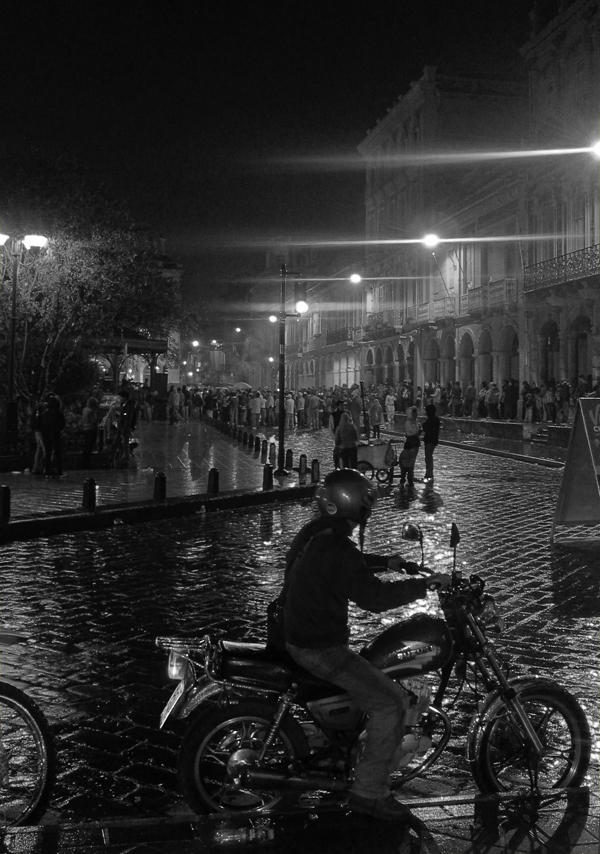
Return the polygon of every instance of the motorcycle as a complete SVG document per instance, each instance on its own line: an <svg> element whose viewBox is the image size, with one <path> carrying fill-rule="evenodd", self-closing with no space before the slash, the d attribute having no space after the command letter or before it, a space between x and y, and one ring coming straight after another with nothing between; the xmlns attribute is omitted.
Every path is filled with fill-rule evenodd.
<svg viewBox="0 0 600 854"><path fill-rule="evenodd" d="M455 556L449 587L438 592L441 615L416 614L391 625L362 649L360 654L404 687L411 701L405 719L404 752L391 779L392 791L428 771L440 758L454 733L450 712L467 684L473 691L475 707L467 732L466 755L474 781L483 793L575 787L582 783L590 762L591 742L588 720L576 699L557 683L547 678L527 677L510 678L507 666L488 636L502 630L502 621L492 596L485 592L485 581L476 573L467 578L455 564L460 532L453 523L450 544ZM240 643L206 636L202 639L157 637L157 646L169 650L168 676L179 682L161 715L160 727L176 719L186 725L178 756L178 780L186 801L195 812L262 812L309 791L343 793L350 788L354 768L363 746L365 717L343 690L312 675L287 658L256 643ZM420 572L426 573L422 530L415 524L405 523L401 538L421 544Z"/></svg>
<svg viewBox="0 0 600 854"><path fill-rule="evenodd" d="M0 828L34 824L40 819L47 807L56 776L56 752L54 740L47 720L37 704L21 690L1 679L0 691ZM0 645L10 645L25 642L26 638L12 632L0 632Z"/></svg>

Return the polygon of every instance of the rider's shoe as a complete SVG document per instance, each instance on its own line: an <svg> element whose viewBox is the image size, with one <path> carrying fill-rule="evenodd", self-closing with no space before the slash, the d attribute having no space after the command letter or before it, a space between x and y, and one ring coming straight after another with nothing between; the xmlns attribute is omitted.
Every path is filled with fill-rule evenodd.
<svg viewBox="0 0 600 854"><path fill-rule="evenodd" d="M410 809L400 802L391 794L384 798L368 798L357 794L351 793L347 802L347 806L350 811L366 814L376 819L392 821L404 820L410 814Z"/></svg>

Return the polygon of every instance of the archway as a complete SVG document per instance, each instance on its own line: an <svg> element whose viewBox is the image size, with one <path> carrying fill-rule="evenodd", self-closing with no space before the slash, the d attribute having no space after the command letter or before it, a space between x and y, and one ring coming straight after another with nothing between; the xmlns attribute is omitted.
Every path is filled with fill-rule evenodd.
<svg viewBox="0 0 600 854"><path fill-rule="evenodd" d="M498 385L501 386L505 381L512 380L519 380L519 342L516 330L511 326L505 326L502 331L499 338L497 368L494 372Z"/></svg>
<svg viewBox="0 0 600 854"><path fill-rule="evenodd" d="M405 381L407 378L407 365L405 353L404 348L400 343L397 348L398 374L398 380L400 383Z"/></svg>
<svg viewBox="0 0 600 854"><path fill-rule="evenodd" d="M395 382L394 373L394 360L393 351L392 347L388 345L385 351L385 381L389 386L393 387Z"/></svg>
<svg viewBox="0 0 600 854"><path fill-rule="evenodd" d="M475 371L474 344L472 335L467 331L460 340L458 356L459 366L459 383L464 390L470 383L475 384Z"/></svg>
<svg viewBox="0 0 600 854"><path fill-rule="evenodd" d="M480 334L478 344L477 366L478 368L478 385L485 381L490 383L494 378L493 374L492 351L492 342L491 335L488 329L483 329Z"/></svg>
<svg viewBox="0 0 600 854"><path fill-rule="evenodd" d="M382 350L379 346L375 352L374 380L375 384L378 385L383 384L384 380L383 354Z"/></svg>
<svg viewBox="0 0 600 854"><path fill-rule="evenodd" d="M426 341L423 354L424 370L424 382L432 384L438 381L440 377L440 352L438 342L436 338L432 336Z"/></svg>
<svg viewBox="0 0 600 854"><path fill-rule="evenodd" d="M584 316L578 316L571 325L568 332L568 374L567 378L571 383L572 388L576 388L578 376L582 375L587 378L591 371L591 360L592 348L590 344L589 337L591 334L591 322L589 318Z"/></svg>
<svg viewBox="0 0 600 854"><path fill-rule="evenodd" d="M440 382L442 386L446 386L450 383L454 382L456 377L456 347L454 334L449 333L442 339L441 360Z"/></svg>

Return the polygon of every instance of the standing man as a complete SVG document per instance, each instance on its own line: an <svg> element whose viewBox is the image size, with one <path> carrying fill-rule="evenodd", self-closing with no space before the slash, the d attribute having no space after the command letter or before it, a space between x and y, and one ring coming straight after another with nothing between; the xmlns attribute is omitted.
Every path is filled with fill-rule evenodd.
<svg viewBox="0 0 600 854"><path fill-rule="evenodd" d="M436 408L434 404L430 404L425 409L427 417L423 424L423 438L425 458L425 482L433 485L434 478L433 457L435 449L439 442L439 434L441 423L439 418L436 413Z"/></svg>

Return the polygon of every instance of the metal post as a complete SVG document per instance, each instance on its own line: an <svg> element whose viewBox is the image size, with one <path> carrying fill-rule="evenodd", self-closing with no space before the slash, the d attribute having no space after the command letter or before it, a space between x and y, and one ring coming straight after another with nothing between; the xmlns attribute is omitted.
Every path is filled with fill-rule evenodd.
<svg viewBox="0 0 600 854"><path fill-rule="evenodd" d="M15 240L13 255L11 306L11 315L8 372L7 407L7 418L6 423L7 437L12 446L16 441L18 432L18 407L14 395L16 352L16 331L18 278L21 249L21 240Z"/></svg>
<svg viewBox="0 0 600 854"><path fill-rule="evenodd" d="M281 282L279 324L279 390L278 399L279 403L278 422L278 439L279 443L278 452L278 466L274 476L287 476L288 473L284 466L285 403L284 385L285 383L285 334L286 312L286 279L287 273L286 264L281 264Z"/></svg>

